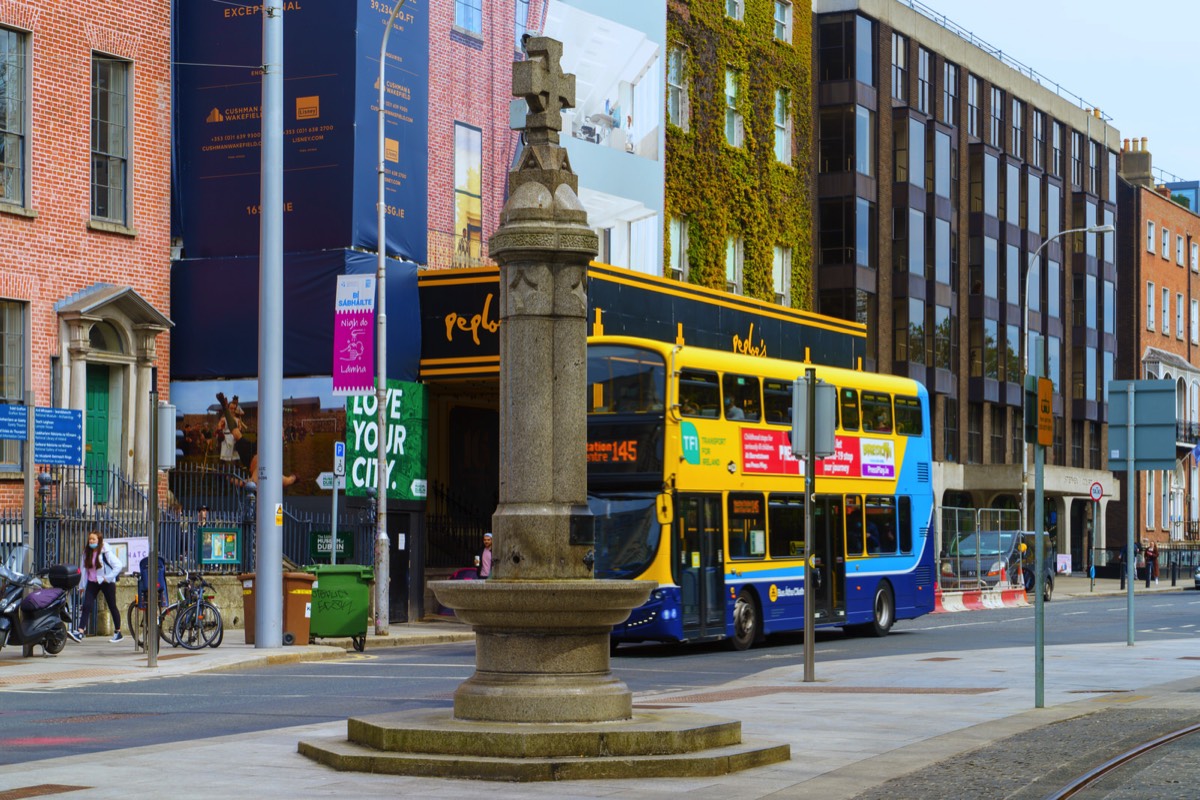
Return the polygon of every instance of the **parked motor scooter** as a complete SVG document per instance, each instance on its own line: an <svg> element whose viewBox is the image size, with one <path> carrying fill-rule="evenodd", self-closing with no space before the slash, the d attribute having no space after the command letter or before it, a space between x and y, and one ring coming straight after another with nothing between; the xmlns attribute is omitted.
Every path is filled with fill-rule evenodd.
<svg viewBox="0 0 1200 800"><path fill-rule="evenodd" d="M73 589L79 584L80 574L78 566L57 566L36 575L29 575L21 572L29 548L23 545L15 548L0 569L0 650L6 645L22 645L24 658L31 656L35 646L41 645L46 656L55 655L64 649L67 639L67 624L70 620L67 604L67 589ZM42 588L41 575L49 575L53 588Z"/></svg>

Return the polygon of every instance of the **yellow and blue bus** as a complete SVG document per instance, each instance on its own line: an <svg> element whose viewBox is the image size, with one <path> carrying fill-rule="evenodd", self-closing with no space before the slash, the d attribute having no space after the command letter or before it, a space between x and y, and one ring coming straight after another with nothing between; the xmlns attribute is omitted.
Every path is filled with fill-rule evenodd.
<svg viewBox="0 0 1200 800"><path fill-rule="evenodd" d="M793 457L790 444L793 383L812 365L628 337L590 337L588 349L588 495L594 522L597 578L656 580L658 586L649 600L613 631L613 642L730 640L737 649L747 649L769 634L804 629L806 503L803 461ZM815 365L817 378L837 387L836 452L816 464L811 573L815 623L870 635L885 636L897 619L914 619L933 610L935 582L929 400L925 387L911 379Z"/></svg>

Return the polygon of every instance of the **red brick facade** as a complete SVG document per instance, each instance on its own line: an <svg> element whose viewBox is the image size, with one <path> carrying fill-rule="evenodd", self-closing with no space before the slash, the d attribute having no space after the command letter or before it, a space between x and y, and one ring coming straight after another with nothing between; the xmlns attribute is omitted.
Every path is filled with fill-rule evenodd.
<svg viewBox="0 0 1200 800"><path fill-rule="evenodd" d="M145 458L145 413L133 411L147 397L150 366L159 365L158 384L164 396L169 384L169 335L162 331L169 305L170 249L170 0L118 3L83 0L0 1L0 29L17 32L25 43L26 191L20 204L0 203L0 300L22 303L26 322L25 371L39 406L77 407L81 387L71 388L73 368L77 378L86 375L84 362L106 363L113 376L110 413L120 415L109 450L109 463L129 473ZM99 222L91 217L91 109L92 59L94 54L128 61L128 166L124 225ZM100 282L130 288L133 293L116 294L89 304L85 299L61 311L63 302ZM21 485L18 474L0 472L0 510L20 507ZM99 352L89 345L90 326L99 319L108 322L118 337L112 352Z"/></svg>

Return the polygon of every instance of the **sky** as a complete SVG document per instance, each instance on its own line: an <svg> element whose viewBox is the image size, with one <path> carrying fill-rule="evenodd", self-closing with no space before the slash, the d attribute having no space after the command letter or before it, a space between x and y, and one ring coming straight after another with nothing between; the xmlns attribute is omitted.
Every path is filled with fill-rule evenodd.
<svg viewBox="0 0 1200 800"><path fill-rule="evenodd" d="M1006 0L997 3L984 0L921 0L924 5L1078 96L1108 115L1123 139L1147 137L1153 165L1186 180L1200 180L1200 101L1195 94L1200 83L1200 0Z"/></svg>

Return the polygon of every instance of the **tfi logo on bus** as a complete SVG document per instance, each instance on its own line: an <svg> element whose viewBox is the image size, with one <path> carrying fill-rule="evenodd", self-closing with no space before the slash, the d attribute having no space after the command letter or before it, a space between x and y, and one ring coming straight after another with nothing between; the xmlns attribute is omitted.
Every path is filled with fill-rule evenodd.
<svg viewBox="0 0 1200 800"><path fill-rule="evenodd" d="M700 463L700 450L698 433L693 423L684 420L681 424L681 439L684 459L687 463L697 465Z"/></svg>

